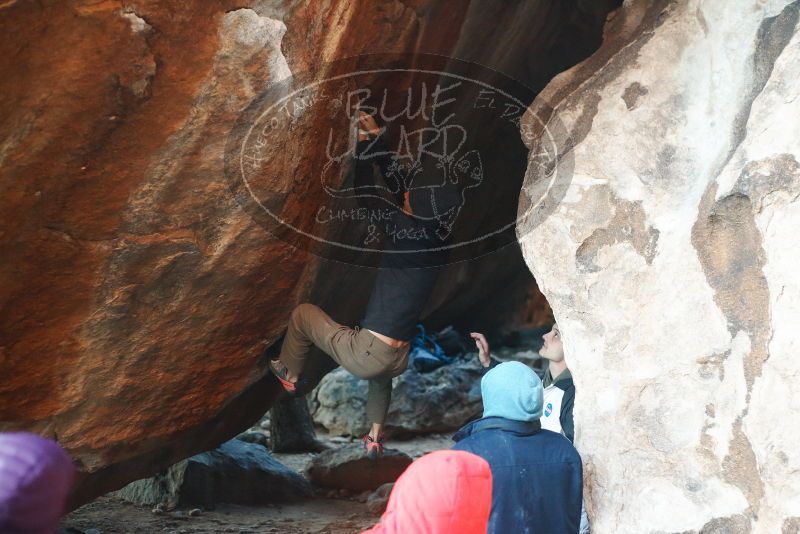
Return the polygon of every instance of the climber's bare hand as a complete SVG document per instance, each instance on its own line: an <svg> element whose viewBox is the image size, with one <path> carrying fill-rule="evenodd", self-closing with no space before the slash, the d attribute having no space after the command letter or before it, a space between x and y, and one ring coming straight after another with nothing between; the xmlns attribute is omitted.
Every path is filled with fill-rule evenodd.
<svg viewBox="0 0 800 534"><path fill-rule="evenodd" d="M374 117L363 111L358 111L358 120L359 132L358 137L359 141L368 139L370 135L378 135L381 133L381 129L375 120ZM362 133L363 130L369 133Z"/></svg>
<svg viewBox="0 0 800 534"><path fill-rule="evenodd" d="M488 367L491 363L490 352L490 348L488 342L485 337L482 333L473 332L470 333L470 337L475 340L476 346L479 352L478 357L480 362L483 367Z"/></svg>

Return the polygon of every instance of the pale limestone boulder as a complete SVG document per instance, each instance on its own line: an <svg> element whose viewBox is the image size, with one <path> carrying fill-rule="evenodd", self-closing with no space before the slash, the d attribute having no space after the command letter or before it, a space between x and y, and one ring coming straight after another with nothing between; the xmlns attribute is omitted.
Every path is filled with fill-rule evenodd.
<svg viewBox="0 0 800 534"><path fill-rule="evenodd" d="M800 366L797 327L800 316L800 249L796 235L800 224L800 79L799 2L718 0L701 2L629 2L607 23L605 43L594 56L554 80L531 107L522 128L532 154L520 205L519 237L525 257L559 323L576 386L576 444L584 459L587 505L595 532L798 532L800 510L800 398L795 393ZM554 146L560 150L555 180L544 175ZM532 209L549 183L553 192L547 209ZM544 136L532 135L540 118L549 124Z"/></svg>

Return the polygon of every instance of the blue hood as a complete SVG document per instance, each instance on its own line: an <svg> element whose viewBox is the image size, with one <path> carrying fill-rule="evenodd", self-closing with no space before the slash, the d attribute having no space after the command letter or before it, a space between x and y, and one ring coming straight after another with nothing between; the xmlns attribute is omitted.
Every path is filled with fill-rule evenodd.
<svg viewBox="0 0 800 534"><path fill-rule="evenodd" d="M483 417L498 417L518 421L533 421L541 418L543 407L543 390L542 383L537 374L528 366L520 362L511 361L499 364L484 375L481 381L481 389L484 409Z"/></svg>

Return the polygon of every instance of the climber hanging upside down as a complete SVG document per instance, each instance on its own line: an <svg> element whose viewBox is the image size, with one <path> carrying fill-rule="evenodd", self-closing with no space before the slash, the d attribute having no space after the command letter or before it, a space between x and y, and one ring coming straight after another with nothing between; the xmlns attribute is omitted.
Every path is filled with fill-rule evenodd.
<svg viewBox="0 0 800 534"><path fill-rule="evenodd" d="M308 303L300 304L293 310L278 360L270 361L270 368L285 390L293 394L304 394L314 385L304 375L313 344L358 378L369 380L366 410L372 429L362 438L368 456L374 458L382 453L383 428L391 397L393 377L400 375L407 367L410 342L424 305L434 286L440 270L446 259L437 216L443 207L455 205L459 198L457 193L445 187L433 192L429 189L418 196L402 187L403 180L396 180L396 158L391 155L374 118L366 113L358 111L358 141L355 152L355 190L368 190L372 193L358 198L371 209L386 209L387 205L402 206L377 223L386 237L378 272L363 320L354 328L338 324L319 307ZM389 186L376 180L375 164L379 170L380 180L394 182ZM413 235L415 239L396 239L396 235Z"/></svg>

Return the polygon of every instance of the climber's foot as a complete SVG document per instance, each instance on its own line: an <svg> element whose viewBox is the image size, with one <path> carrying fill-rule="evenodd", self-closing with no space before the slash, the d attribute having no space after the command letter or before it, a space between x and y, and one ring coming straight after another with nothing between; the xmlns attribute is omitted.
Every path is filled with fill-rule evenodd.
<svg viewBox="0 0 800 534"><path fill-rule="evenodd" d="M361 438L364 444L366 455L369 459L377 459L382 455L383 451L383 440L382 436L377 439L375 439L368 433Z"/></svg>
<svg viewBox="0 0 800 534"><path fill-rule="evenodd" d="M296 379L292 380L289 375L289 371L287 367L280 362L280 360L269 360L269 366L270 370L274 376L278 379L285 391L294 394L296 391Z"/></svg>

